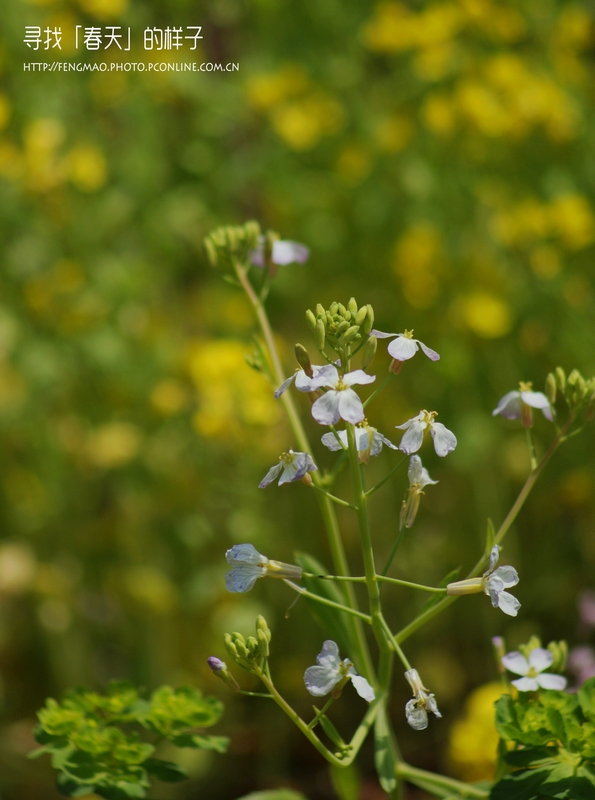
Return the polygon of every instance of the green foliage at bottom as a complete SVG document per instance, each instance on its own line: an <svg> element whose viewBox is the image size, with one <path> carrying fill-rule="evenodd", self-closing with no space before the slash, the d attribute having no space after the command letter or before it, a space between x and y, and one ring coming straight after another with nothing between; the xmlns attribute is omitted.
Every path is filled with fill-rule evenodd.
<svg viewBox="0 0 595 800"><path fill-rule="evenodd" d="M178 764L153 757L160 742L166 740L178 747L209 749L225 752L228 742L227 737L198 734L197 730L215 725L221 717L223 706L216 698L203 696L200 691L192 687L173 688L164 686L156 690L149 700L143 699L133 684L111 683L106 695L82 689L69 692L61 704L50 698L38 713L39 724L35 727L35 738L42 746L29 755L34 758L47 753L51 755L53 768L58 771L57 784L59 792L68 797L81 797L93 793L108 800L122 800L145 797L152 778L167 782L179 782L189 777Z"/></svg>

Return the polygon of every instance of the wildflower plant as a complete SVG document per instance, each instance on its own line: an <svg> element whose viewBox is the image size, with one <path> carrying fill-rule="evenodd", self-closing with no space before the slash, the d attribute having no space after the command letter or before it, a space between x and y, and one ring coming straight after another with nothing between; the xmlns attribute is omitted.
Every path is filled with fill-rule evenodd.
<svg viewBox="0 0 595 800"><path fill-rule="evenodd" d="M308 249L249 222L242 226L219 228L205 240L209 263L246 294L260 328L256 351L248 364L268 378L270 389L287 414L292 438L259 484L262 489L276 482L284 492L312 491L320 507L333 563L332 575L310 554L285 555L282 537L274 556L287 557L288 563L265 557L253 543L236 544L227 551L226 589L239 594L254 590L260 578L275 577L298 596L330 633L312 665L313 654L304 655L304 691L320 699L308 721L298 714L276 684L274 642L266 619L258 615L251 635L232 630L224 634L225 661L213 654L206 660L212 673L233 692L273 700L326 761L347 776L368 736L373 736L378 779L386 795L403 800L407 782L437 797L533 800L540 797L591 800L595 795L595 680L588 681L574 697L564 692L564 645L543 647L536 640L508 655L499 639L498 661L503 680L503 695L497 703L495 724L502 743L494 782L466 783L406 763L394 734L389 703L391 692L402 696L402 715L416 736L440 720L439 701L407 656L407 641L460 597L473 604L472 594L487 594L495 614L518 615L522 605L508 590L520 581L514 565L498 565L503 542L540 475L559 447L595 417L595 380L558 368L546 377L544 393L534 392L528 382L504 395L493 414L506 417L505 425L523 424L529 447L531 469L519 494L497 530L488 522L485 544L467 575L458 581L458 570L451 570L438 587L389 575L405 533L415 525L425 489L436 483L423 466L421 452L431 442L438 457L445 458L457 447L456 434L436 419L438 411L424 409L408 420L394 419L394 428L403 432L398 446L374 427L373 404L391 380L403 381L407 362L419 352L428 357L428 368L441 357L409 332L388 335L374 328L374 307L358 304L354 298L306 310L306 321L318 353L313 364L307 347L295 344L296 367L288 378L264 305L279 267L306 261ZM51 752L63 795L82 796L87 789L105 798L144 797L151 775L180 775L176 768L154 758L155 745L128 732L132 722L180 747L225 748L222 737L207 737L199 730L217 722L221 705L194 690L162 688L147 702L126 693L117 710L92 719L96 703L112 702L85 693L69 696L61 707L52 700L40 714L38 738L44 752ZM381 567L374 549L369 507L375 496L401 468L403 474L403 503L389 557ZM423 608L399 630L393 630L385 614L395 587L430 596ZM364 575L352 574L336 512L337 505L353 513L358 528ZM350 739L338 731L329 713L335 702L351 702L348 682L365 702L360 722ZM552 441L538 460L532 438L533 408L541 409L552 431ZM340 498L333 487L338 469L324 470L323 458L350 465L351 494ZM370 456L379 457L384 447L395 463L374 486L367 483ZM381 339L388 338L392 362L383 381L370 371ZM261 681L262 691L244 690L238 669ZM307 425L301 418L293 391L309 396ZM315 458L307 430L325 447ZM353 590L356 583L365 590L365 606ZM521 676L509 683L505 671Z"/></svg>

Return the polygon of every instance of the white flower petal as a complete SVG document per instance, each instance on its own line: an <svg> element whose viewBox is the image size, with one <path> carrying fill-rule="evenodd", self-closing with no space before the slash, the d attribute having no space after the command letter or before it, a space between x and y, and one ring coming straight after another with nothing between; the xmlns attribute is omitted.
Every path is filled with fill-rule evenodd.
<svg viewBox="0 0 595 800"><path fill-rule="evenodd" d="M279 463L269 469L267 473L260 483L258 488L265 488L273 482L278 476L283 468L283 464Z"/></svg>
<svg viewBox="0 0 595 800"><path fill-rule="evenodd" d="M375 694L373 689L366 679L362 676L352 673L350 675L352 683L358 694L361 697L369 703L375 699Z"/></svg>
<svg viewBox="0 0 595 800"><path fill-rule="evenodd" d="M501 662L506 669L514 673L525 677L529 671L529 664L526 658L519 651L514 651L502 657Z"/></svg>
<svg viewBox="0 0 595 800"><path fill-rule="evenodd" d="M361 400L355 391L351 389L347 389L335 393L339 395L338 408L338 412L341 418L354 424L362 421L365 416L363 405Z"/></svg>
<svg viewBox="0 0 595 800"><path fill-rule="evenodd" d="M321 424L326 425L334 425L340 418L339 407L340 395L343 393L332 390L329 390L322 396L316 400L312 406L311 412L314 419Z"/></svg>
<svg viewBox="0 0 595 800"><path fill-rule="evenodd" d="M306 669L304 676L304 682L307 689L310 694L317 697L322 697L329 693L341 679L341 675L339 671L325 666L312 666Z"/></svg>
<svg viewBox="0 0 595 800"><path fill-rule="evenodd" d="M501 398L496 409L492 412L492 416L499 415L509 419L518 419L521 415L521 393L518 391L511 391Z"/></svg>
<svg viewBox="0 0 595 800"><path fill-rule="evenodd" d="M428 722L428 716L426 710L417 706L417 701L414 699L410 699L407 703L405 708L406 718L409 725L415 730L423 730L427 728Z"/></svg>
<svg viewBox="0 0 595 800"><path fill-rule="evenodd" d="M389 338L396 337L394 336L398 336L401 334L383 332L375 329L373 329L370 335L373 335L380 339Z"/></svg>
<svg viewBox="0 0 595 800"><path fill-rule="evenodd" d="M298 370L295 376L295 384L297 389L302 392L309 392L314 391L324 385L334 385L338 379L338 373L336 369L333 365L326 365L322 366L312 365L312 377L308 376L303 369Z"/></svg>
<svg viewBox="0 0 595 800"><path fill-rule="evenodd" d="M518 584L519 580L519 577L516 569L509 565L505 565L500 567L493 572L493 577L499 578L503 584L503 588L510 588Z"/></svg>
<svg viewBox="0 0 595 800"><path fill-rule="evenodd" d="M492 547L490 554L489 566L487 570L484 574L484 578L485 577L494 571L496 565L499 559L499 555L501 547L497 544Z"/></svg>
<svg viewBox="0 0 595 800"><path fill-rule="evenodd" d="M325 666L339 671L340 659L338 645L332 640L325 640L321 651L318 655L316 659L318 665Z"/></svg>
<svg viewBox="0 0 595 800"><path fill-rule="evenodd" d="M421 478L419 482L423 488L427 485L434 485L439 482L431 479L428 472L425 468L422 468L421 474Z"/></svg>
<svg viewBox="0 0 595 800"><path fill-rule="evenodd" d="M567 680L565 677L548 673L537 675L536 681L542 689L564 690L567 684Z"/></svg>
<svg viewBox="0 0 595 800"><path fill-rule="evenodd" d="M342 381L345 385L350 386L357 384L362 385L369 384L375 381L376 376L370 375L360 369L344 374Z"/></svg>
<svg viewBox="0 0 595 800"><path fill-rule="evenodd" d="M410 428L413 424L424 421L424 428L426 424L424 420L424 413L420 412L419 414L412 418L408 420L404 423L395 427L401 430L406 430Z"/></svg>
<svg viewBox="0 0 595 800"><path fill-rule="evenodd" d="M302 465L298 459L294 459L289 463L283 463L283 471L278 483L279 486L292 481L301 479L305 473L305 463Z"/></svg>
<svg viewBox="0 0 595 800"><path fill-rule="evenodd" d="M252 589L257 579L263 576L266 572L266 568L262 568L251 564L242 564L235 567L226 573L225 578L226 587L230 592L237 593L243 593Z"/></svg>
<svg viewBox="0 0 595 800"><path fill-rule="evenodd" d="M532 678L523 677L519 679L512 681L512 685L514 685L518 690L523 692L528 691L537 691L539 687L538 681Z"/></svg>
<svg viewBox="0 0 595 800"><path fill-rule="evenodd" d="M245 563L255 565L266 565L268 558L258 552L252 544L238 544L227 550L226 555L226 559L231 566Z"/></svg>
<svg viewBox="0 0 595 800"><path fill-rule="evenodd" d="M545 394L539 392L525 391L520 393L522 401L531 407L539 409L549 408L550 404Z"/></svg>
<svg viewBox="0 0 595 800"><path fill-rule="evenodd" d="M403 362L410 359L415 355L419 348L414 340L399 334L394 340L389 343L388 348L388 352L395 360Z"/></svg>
<svg viewBox="0 0 595 800"><path fill-rule="evenodd" d="M304 263L308 260L310 253L309 249L305 245L289 240L278 240L273 243L272 254L272 261L276 264L281 265L285 265L293 263Z"/></svg>
<svg viewBox="0 0 595 800"><path fill-rule="evenodd" d="M411 423L402 438L399 447L401 451L408 455L417 452L421 447L423 442L424 432L426 427L426 423L420 420L410 420ZM401 428L404 426L395 426Z"/></svg>
<svg viewBox="0 0 595 800"><path fill-rule="evenodd" d="M421 458L417 455L411 455L408 470L408 479L410 485L417 484L421 484L422 470L423 470Z"/></svg>
<svg viewBox="0 0 595 800"><path fill-rule="evenodd" d="M341 443L337 439L333 432L328 432L321 437L321 441L329 450L334 451L342 450ZM346 448L348 446L347 435L346 431L338 431L337 433Z"/></svg>
<svg viewBox="0 0 595 800"><path fill-rule="evenodd" d="M442 716L438 709L437 703L435 697L433 693L432 693L427 696L426 701L426 705L427 709L433 713L437 718L441 718Z"/></svg>
<svg viewBox="0 0 595 800"><path fill-rule="evenodd" d="M433 439L435 451L437 455L443 457L456 448L457 442L456 436L441 423L434 422L431 426L431 435Z"/></svg>
<svg viewBox="0 0 595 800"><path fill-rule="evenodd" d="M498 598L498 605L501 610L508 615L513 617L517 616L518 610L520 608L521 604L516 597L505 591L501 591Z"/></svg>
<svg viewBox="0 0 595 800"><path fill-rule="evenodd" d="M503 582L497 577L492 576L485 579L484 588L485 593L489 595L493 607L499 607L499 599L504 589Z"/></svg>
<svg viewBox="0 0 595 800"><path fill-rule="evenodd" d="M435 362L440 360L440 355L435 351L425 345L425 344L418 340L416 340L419 345L426 356Z"/></svg>
<svg viewBox="0 0 595 800"><path fill-rule="evenodd" d="M279 388L274 392L274 396L278 399L289 387L299 374L299 372L291 376L283 382ZM303 369L299 371L303 373Z"/></svg>
<svg viewBox="0 0 595 800"><path fill-rule="evenodd" d="M530 666L534 668L538 672L542 672L551 666L554 659L553 655L549 650L542 648L536 648L531 651L528 659Z"/></svg>
<svg viewBox="0 0 595 800"><path fill-rule="evenodd" d="M383 443L385 445L390 448L394 450L399 450L398 446L395 445L383 435L376 431L374 435L374 439L380 439Z"/></svg>

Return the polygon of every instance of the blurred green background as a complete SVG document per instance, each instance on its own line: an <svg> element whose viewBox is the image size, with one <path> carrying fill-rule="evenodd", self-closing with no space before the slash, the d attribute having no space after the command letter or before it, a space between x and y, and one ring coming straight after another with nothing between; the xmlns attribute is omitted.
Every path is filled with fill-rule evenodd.
<svg viewBox="0 0 595 800"><path fill-rule="evenodd" d="M264 379L245 365L254 324L246 301L208 269L200 243L213 226L251 219L312 247L309 264L281 269L270 297L270 310L289 375L294 341L310 346L303 310L352 296L375 305L377 327L395 332L408 328L443 356L435 366L419 355L374 405L369 420L387 435L421 408L435 409L460 440L456 452L442 461L426 446L421 456L438 486L428 488L416 525L406 537L393 574L432 584L457 565L470 568L482 548L488 516L499 525L529 471L525 437L518 425L490 415L499 398L525 379L541 391L546 373L556 365L595 372L594 261L595 224L594 15L591 2L452 0L409 2L238 0L4 0L0 8L0 218L2 245L0 316L0 681L0 797L4 800L57 797L47 759L26 762L36 708L71 685L103 688L111 678L132 679L151 690L162 682L190 682L222 697L229 708L216 732L232 736L230 756L203 755L187 764L194 781L168 790L168 797L232 800L257 787L292 786L314 800L333 797L326 766L288 721L263 701L229 695L205 668L207 655L223 655L223 631L251 632L256 613L264 613L273 628L275 672L279 685L305 714L310 704L301 679L326 637L300 604L283 617L292 599L285 586L263 581L246 597L224 592L225 549L248 541L272 558L290 561L296 547L330 562L316 502L301 485L262 491L256 485L281 451L295 445ZM566 444L539 483L508 539L502 561L519 569L521 614L510 620L477 597L456 604L408 642L407 655L436 696L445 718L420 734L404 728L405 681L396 676L393 719L410 762L470 779L488 777L494 744L490 721L495 669L489 637L504 634L510 650L532 633L588 645L592 629L579 621L576 596L594 583L595 539L593 432ZM144 27L203 25L199 52L159 53L159 60L238 62L235 73L36 73L23 71L23 62L52 59L142 61L156 58L141 47ZM407 477L403 469L376 498L373 536L381 561L394 542ZM74 26L130 26L134 45L128 54L74 52ZM34 53L23 42L26 25L64 29L64 50ZM390 618L396 628L410 620L424 599L391 588ZM335 720L349 731L362 711L360 699L346 695ZM361 758L364 800L379 798L369 747ZM361 570L354 522L349 511L341 514L354 573ZM534 434L541 453L554 432L539 413ZM369 469L379 478L395 461L385 452ZM389 360L382 346L372 370L383 376ZM333 456L316 447L318 465L331 466ZM480 686L466 714L464 699ZM313 440L324 431L307 421ZM307 397L298 400L308 418Z"/></svg>

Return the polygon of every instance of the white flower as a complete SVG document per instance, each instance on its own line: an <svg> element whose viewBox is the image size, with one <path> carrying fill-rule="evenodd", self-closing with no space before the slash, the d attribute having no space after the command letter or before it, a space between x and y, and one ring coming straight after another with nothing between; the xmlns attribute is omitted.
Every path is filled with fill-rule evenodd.
<svg viewBox="0 0 595 800"><path fill-rule="evenodd" d="M421 410L419 414L396 428L407 431L402 438L399 449L408 455L416 452L421 448L425 432L429 429L437 455L443 457L456 448L457 442L455 435L442 424L434 421L437 412Z"/></svg>
<svg viewBox="0 0 595 800"><path fill-rule="evenodd" d="M433 713L436 717L441 718L441 714L438 709L434 694L430 693L423 685L417 670L412 669L405 672L405 676L410 685L414 695L414 698L408 701L405 708L407 722L414 730L424 730L428 724L428 711Z"/></svg>
<svg viewBox="0 0 595 800"><path fill-rule="evenodd" d="M504 590L514 586L519 582L518 572L512 567L508 565L495 568L499 558L500 545L494 545L491 552L489 566L487 570L482 577L483 585L483 591L490 597L493 607L498 607L506 614L512 616L516 616L521 604L514 596Z"/></svg>
<svg viewBox="0 0 595 800"><path fill-rule="evenodd" d="M531 391L532 384L520 382L520 390L516 391L511 391L501 398L496 409L492 412L493 416L500 415L508 419L523 419L523 424L527 427L531 427L532 422L531 415L531 408L541 409L544 417L550 421L553 421L553 417L551 405L545 394Z"/></svg>
<svg viewBox="0 0 595 800"><path fill-rule="evenodd" d="M312 377L308 376L303 369L299 369L281 384L274 394L277 399L288 389L291 384L295 381L295 387L302 392L313 392L321 386L328 375L334 375L332 371L337 369L331 365L326 365L322 366L312 365Z"/></svg>
<svg viewBox="0 0 595 800"><path fill-rule="evenodd" d="M316 697L321 697L326 695L334 689L339 683L343 684L349 680L353 683L354 687L359 695L369 703L376 697L373 689L365 678L357 674L351 662L347 660L341 661L337 644L331 640L324 641L323 647L316 659L317 665L307 668L304 675L304 682L309 693Z"/></svg>
<svg viewBox="0 0 595 800"><path fill-rule="evenodd" d="M271 483L280 475L278 486L288 482L301 481L305 478L311 483L311 478L306 474L318 469L310 455L307 453L290 451L283 453L279 458L279 463L273 466L267 473L259 485L259 488L265 488Z"/></svg>
<svg viewBox="0 0 595 800"><path fill-rule="evenodd" d="M369 384L375 380L375 376L371 376L359 369L341 376L335 366L329 364L324 375L319 374L315 380L317 388L321 386L329 387L329 390L315 401L312 407L312 417L322 425L334 425L341 418L348 422L355 424L362 421L365 415L361 400L351 386L357 384Z"/></svg>
<svg viewBox="0 0 595 800"><path fill-rule="evenodd" d="M309 248L300 243L288 240L277 240L273 242L270 260L274 265L283 266L293 263L304 263L308 260L310 253ZM265 259L265 237L260 235L256 249L251 252L250 257L251 263L258 268L263 268L266 266Z"/></svg>
<svg viewBox="0 0 595 800"><path fill-rule="evenodd" d="M419 507L421 496L426 485L434 485L439 481L432 481L419 456L413 455L410 459L408 471L409 486L407 499L403 502L401 510L400 519L401 527L410 528L413 524Z"/></svg>
<svg viewBox="0 0 595 800"><path fill-rule="evenodd" d="M377 456L381 451L384 444L394 450L399 450L396 446L374 428L368 425L365 420L355 428L356 447L361 461L367 462L370 456ZM348 443L347 430L337 431L337 436L332 432L324 434L321 438L322 443L331 451L337 451L343 449L347 449Z"/></svg>
<svg viewBox="0 0 595 800"><path fill-rule="evenodd" d="M241 593L249 591L254 585L257 579L266 576L283 579L301 580L303 570L297 566L271 560L257 551L252 544L239 544L226 551L226 560L232 568L225 574L225 581L228 591Z"/></svg>
<svg viewBox="0 0 595 800"><path fill-rule="evenodd" d="M396 337L388 346L388 352L395 361L403 362L412 358L420 348L427 357L433 361L437 361L441 358L438 353L434 351L419 340L413 338L413 330L406 330L402 333L397 334L391 333L387 333L377 330L372 330L371 334L379 338L387 338Z"/></svg>
<svg viewBox="0 0 595 800"><path fill-rule="evenodd" d="M505 668L514 673L524 677L511 682L520 691L535 691L541 688L546 689L563 690L567 684L567 678L554 674L539 674L551 666L554 659L553 655L548 649L536 648L530 652L528 659L519 652L515 651L504 656L501 660Z"/></svg>

